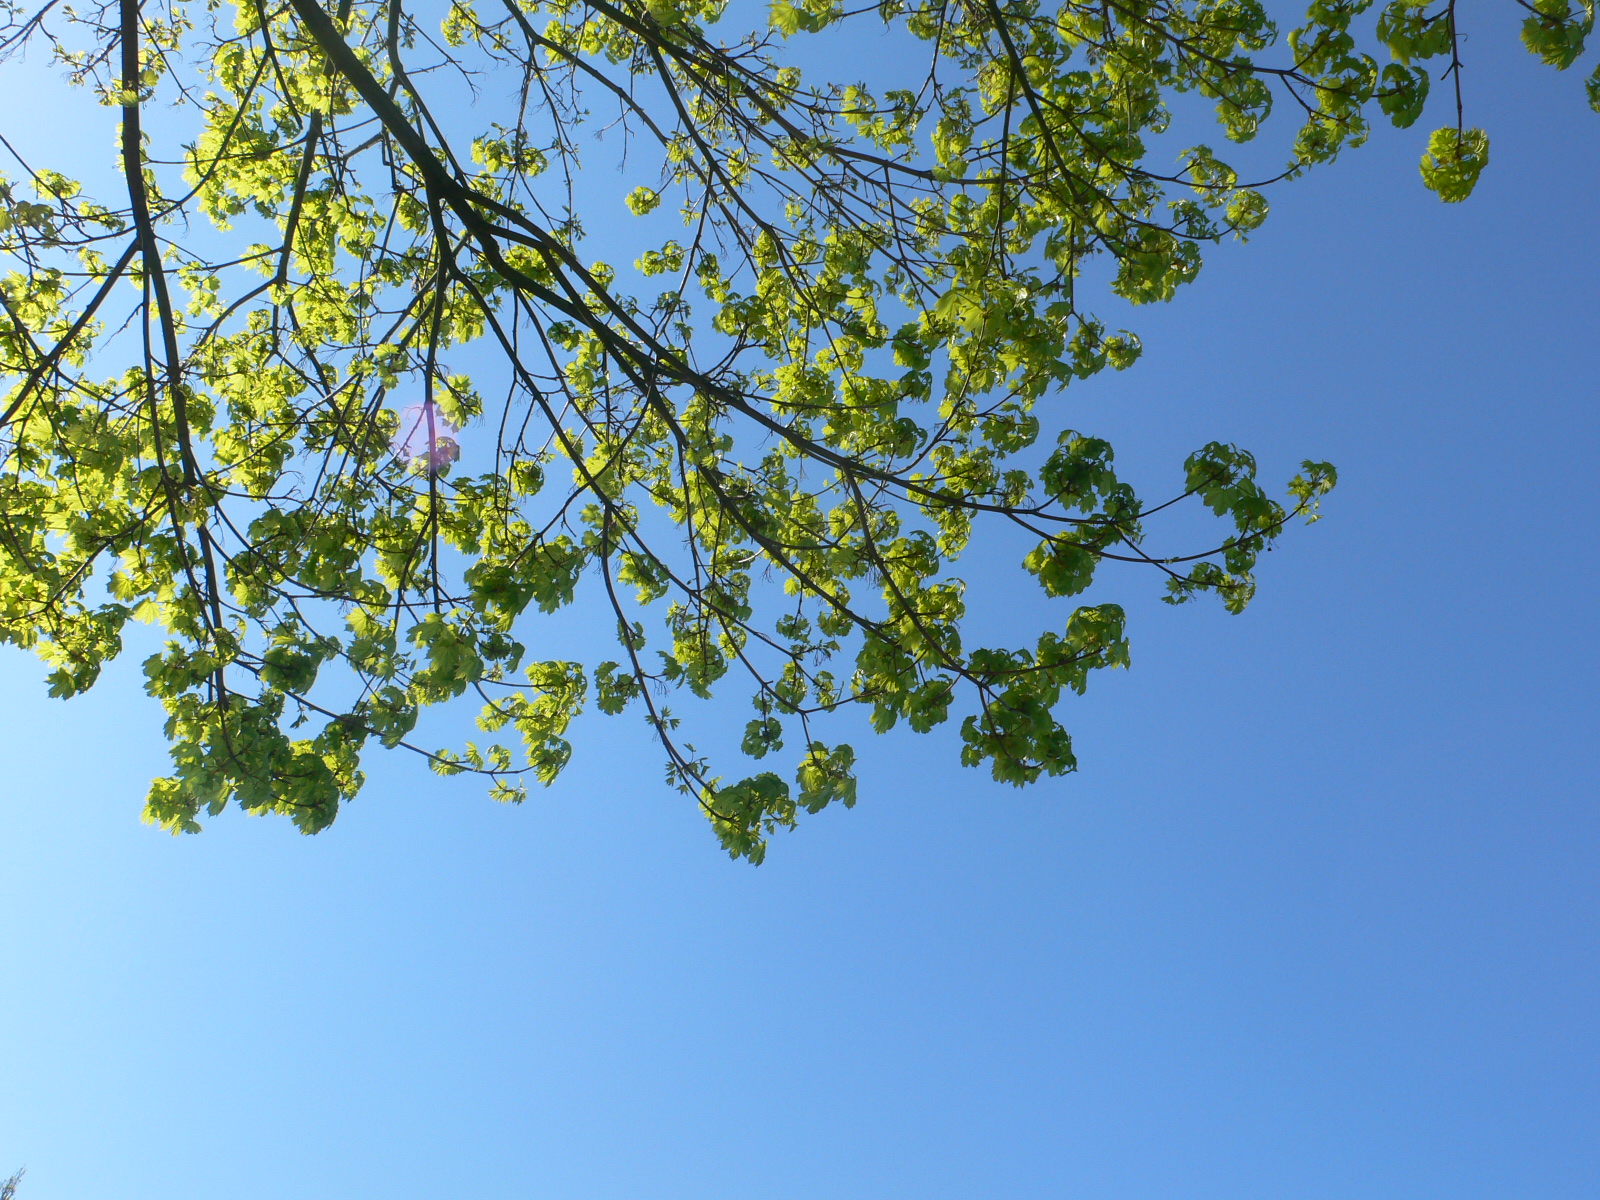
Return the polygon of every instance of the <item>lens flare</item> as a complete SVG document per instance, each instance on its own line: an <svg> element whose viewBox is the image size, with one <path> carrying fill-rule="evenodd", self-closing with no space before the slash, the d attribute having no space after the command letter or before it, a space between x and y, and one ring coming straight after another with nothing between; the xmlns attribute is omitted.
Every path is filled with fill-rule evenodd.
<svg viewBox="0 0 1600 1200"><path fill-rule="evenodd" d="M409 462L415 471L432 476L458 460L461 452L457 438L458 428L445 418L433 400L405 407L400 414L400 423L391 445L395 457Z"/></svg>

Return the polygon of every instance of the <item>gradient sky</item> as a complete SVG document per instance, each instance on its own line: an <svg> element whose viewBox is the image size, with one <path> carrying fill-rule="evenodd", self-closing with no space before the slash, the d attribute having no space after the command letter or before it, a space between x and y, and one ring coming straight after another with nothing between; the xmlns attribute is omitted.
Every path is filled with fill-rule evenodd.
<svg viewBox="0 0 1600 1200"><path fill-rule="evenodd" d="M1427 130L1378 131L1367 148L1274 195L1274 215L1249 245L1213 251L1199 281L1170 306L1134 314L1146 359L1063 399L1073 426L1114 440L1122 468L1151 495L1170 489L1184 453L1215 437L1252 447L1276 484L1306 455L1335 461L1342 477L1321 524L1286 536L1247 615L1160 605L1153 579L1131 576L1104 593L1130 608L1133 670L1101 674L1068 709L1082 771L1019 793L957 766L953 733L852 737L863 762L861 804L805 821L757 869L725 860L693 807L660 785L659 753L635 719L583 722L568 774L519 809L492 805L473 781L437 779L411 760L372 755L367 789L323 836L304 839L285 821L228 814L181 840L139 824L146 781L165 767L159 707L141 693L135 653L83 700L49 701L33 659L0 653L0 1175L27 1164L20 1200L502 1200L1257 1200L1562 1200L1600 1195L1600 851L1597 603L1600 118L1584 108L1577 71L1557 77L1507 42L1510 5L1470 48L1471 114L1493 136L1493 164L1469 204L1443 207L1421 188L1414 166ZM69 134L110 147L110 125L86 131L51 111L26 130L40 144ZM1038 620L1049 602L1022 585L1006 601ZM13 115L30 98L4 84L0 102Z"/></svg>

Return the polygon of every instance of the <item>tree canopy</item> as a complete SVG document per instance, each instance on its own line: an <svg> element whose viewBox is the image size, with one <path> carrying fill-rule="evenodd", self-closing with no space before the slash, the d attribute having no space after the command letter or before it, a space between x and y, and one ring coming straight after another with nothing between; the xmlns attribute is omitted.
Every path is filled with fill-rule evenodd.
<svg viewBox="0 0 1600 1200"><path fill-rule="evenodd" d="M1257 558L1335 484L1333 466L1308 460L1282 493L1261 483L1248 450L1214 441L1187 457L1168 494L1148 501L1118 477L1109 443L1070 426L1062 389L1140 357L1138 337L1094 316L1096 301L1166 302L1200 270L1203 246L1246 236L1267 218L1265 191L1364 143L1375 120L1406 127L1441 109L1420 173L1444 202L1465 199L1490 158L1486 134L1468 124L1455 0L1317 0L1287 33L1257 0L889 0L853 8L834 0L435 0L118 0L81 7L5 3L0 53L49 57L67 85L94 89L119 132L116 193L97 198L54 165L12 154L0 206L0 638L41 655L55 697L89 689L135 619L165 631L143 674L167 711L173 770L151 785L145 815L177 833L230 802L320 831L362 785L361 752L372 743L418 751L441 773L480 772L501 801L559 775L581 710L641 714L659 735L670 783L700 806L727 852L759 862L769 833L856 793L851 746L831 740L829 714L864 705L874 731L958 722L961 762L1020 785L1076 765L1059 702L1129 654L1122 607L1075 602L1107 561L1144 571L1174 604L1209 593L1235 613L1251 600ZM968 589L1025 583L1068 601L1053 624L989 646L962 637ZM1590 0L1519 0L1527 49L1558 70L1578 60L1595 18ZM740 764L708 761L669 702L679 693L751 705ZM581 661L541 656L540 617L576 603L601 607L616 636ZM441 750L417 742L419 710L454 700L477 705L485 742ZM1017 578L963 582L956 563L976 537L1025 536ZM827 46L860 28L885 40L879 78L831 79ZM1184 502L1216 514L1216 535L1192 547L1165 544L1162 519ZM603 221L638 250L634 261L591 261L584 228ZM1274 167L1257 180L1231 166L1259 136ZM1201 111L1224 149L1171 142Z"/></svg>

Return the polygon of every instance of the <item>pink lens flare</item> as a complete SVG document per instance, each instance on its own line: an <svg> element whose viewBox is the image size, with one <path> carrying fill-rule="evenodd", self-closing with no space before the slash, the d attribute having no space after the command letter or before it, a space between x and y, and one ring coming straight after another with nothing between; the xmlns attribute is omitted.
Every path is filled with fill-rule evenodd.
<svg viewBox="0 0 1600 1200"><path fill-rule="evenodd" d="M400 424L390 445L396 457L410 462L417 471L432 476L460 458L460 447L456 437L459 429L443 416L433 400L405 407L400 414Z"/></svg>

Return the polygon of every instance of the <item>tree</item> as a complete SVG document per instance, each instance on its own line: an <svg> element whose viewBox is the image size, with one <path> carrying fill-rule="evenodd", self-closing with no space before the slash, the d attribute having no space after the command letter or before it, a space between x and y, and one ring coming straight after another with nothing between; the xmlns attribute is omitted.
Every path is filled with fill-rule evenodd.
<svg viewBox="0 0 1600 1200"><path fill-rule="evenodd" d="M1263 191L1363 143L1375 116L1408 127L1428 104L1435 63L1450 121L1429 140L1422 180L1446 202L1464 199L1489 159L1486 135L1465 124L1456 4L1394 0L1371 22L1368 0L1318 0L1285 37L1256 0L891 0L851 9L833 0L474 0L413 13L402 0L121 0L85 9L10 7L3 53L45 52L120 119L121 197L100 203L60 171L26 163L0 188L3 535L0 539L0 638L40 653L61 698L90 688L133 618L158 624L168 640L143 670L165 708L174 769L150 787L146 818L181 832L232 801L320 831L359 787L366 744L417 749L440 773L481 772L502 801L560 773L580 709L641 713L661 739L670 782L700 805L728 853L760 861L767 833L855 794L852 748L824 740L828 713L863 704L876 731L959 721L962 762L1019 785L1076 765L1057 701L1129 658L1121 607L1082 603L1010 646L967 646L956 561L974 536L1005 529L1029 539L1020 570L1050 597L1078 597L1108 560L1151 571L1175 604L1209 592L1236 613L1251 599L1258 556L1335 484L1334 468L1311 460L1274 500L1246 450L1214 442L1189 456L1174 496L1149 504L1116 475L1110 444L1067 427L1058 394L1072 381L1133 364L1141 344L1092 315L1102 289L1137 304L1168 300L1200 270L1202 246L1254 231L1268 215ZM741 676L753 702L742 753L788 763L729 781L682 738L668 698L732 687ZM610 611L617 637L592 663L540 658L527 629L581 595ZM1521 0L1527 48L1561 70L1579 58L1594 19L1589 0ZM1287 126L1267 177L1251 183L1205 143L1170 160L1162 132L1206 106L1238 156L1263 129ZM472 694L488 735L514 730L522 743L430 751L411 740L419 710ZM826 39L857 25L888 32L883 78L850 84L827 77ZM622 138L623 183L602 203L578 165L586 126ZM1162 515L1182 501L1206 505L1223 523L1210 544L1156 547ZM627 221L639 249L631 270L583 256L586 223Z"/></svg>

